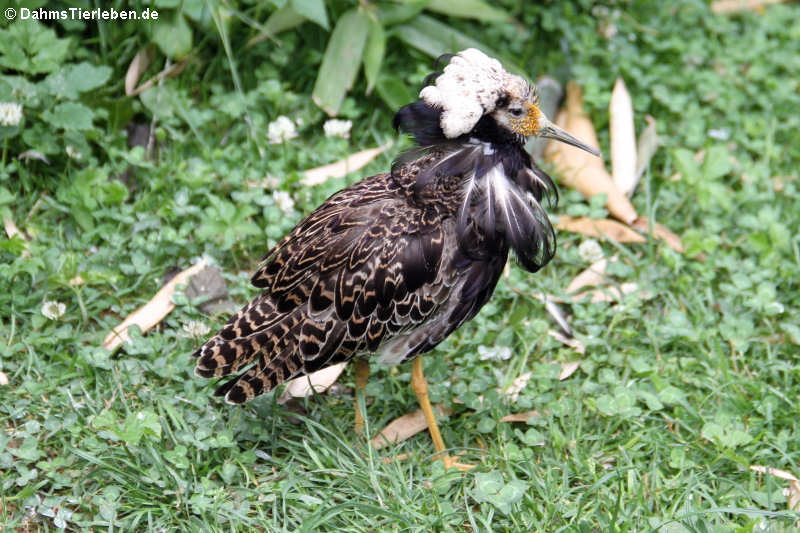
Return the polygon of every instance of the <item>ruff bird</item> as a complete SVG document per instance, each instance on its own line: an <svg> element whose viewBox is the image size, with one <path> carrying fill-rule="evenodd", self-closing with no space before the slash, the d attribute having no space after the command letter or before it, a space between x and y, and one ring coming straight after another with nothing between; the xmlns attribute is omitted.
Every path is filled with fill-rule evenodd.
<svg viewBox="0 0 800 533"><path fill-rule="evenodd" d="M413 361L411 384L425 416L437 455L447 467L468 468L447 454L427 393L421 357L476 314L491 296L512 250L521 268L534 273L546 265L556 251L555 233L542 204L557 202L556 186L523 149L528 136L548 137L599 155L596 151L553 124L540 112L536 88L475 48L445 56L446 68L429 76L418 100L401 108L394 117L394 127L412 136L417 146L399 156L389 172L368 177L336 193L305 218L267 254L251 283L263 291L231 318L221 330L194 353L197 375L206 378L228 378L215 393L238 405L270 391L283 382L341 362L355 361L357 393L363 393L371 359L393 365ZM363 416L356 402L356 429L363 428Z"/></svg>

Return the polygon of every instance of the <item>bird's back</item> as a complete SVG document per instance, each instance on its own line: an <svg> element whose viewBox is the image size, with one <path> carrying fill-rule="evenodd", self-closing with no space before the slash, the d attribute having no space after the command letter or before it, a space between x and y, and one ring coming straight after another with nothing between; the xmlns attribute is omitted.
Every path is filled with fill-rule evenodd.
<svg viewBox="0 0 800 533"><path fill-rule="evenodd" d="M492 253L476 256L465 251L457 240L457 215L464 196L464 175L438 175L430 187L419 188L418 176L438 164L445 155L435 151L394 167L393 172L369 177L333 195L273 248L251 282L264 291L229 320L222 330L194 353L197 358L196 373L203 377L234 376L216 391L230 402L241 403L270 390L282 382L358 356L377 354L382 363L397 364L433 348L455 329L474 316L489 299L507 259L508 247L502 243L491 248Z"/></svg>

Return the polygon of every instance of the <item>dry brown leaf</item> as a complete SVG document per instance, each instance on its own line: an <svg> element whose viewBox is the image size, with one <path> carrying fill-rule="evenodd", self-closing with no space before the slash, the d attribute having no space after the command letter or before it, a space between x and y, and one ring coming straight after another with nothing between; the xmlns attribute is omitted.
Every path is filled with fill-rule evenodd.
<svg viewBox="0 0 800 533"><path fill-rule="evenodd" d="M561 364L561 372L559 376L559 380L561 381L565 380L571 376L580 366L581 362L579 361L572 361Z"/></svg>
<svg viewBox="0 0 800 533"><path fill-rule="evenodd" d="M638 291L638 284L631 282L620 284L620 287L612 286L606 287L602 289L595 289L576 294L572 297L574 302L580 301L589 296L591 303L604 302L611 302L621 300L623 296ZM642 297L648 297L647 293L643 293Z"/></svg>
<svg viewBox="0 0 800 533"><path fill-rule="evenodd" d="M505 279L509 278L511 273L510 262L507 262L504 267L503 272L503 276Z"/></svg>
<svg viewBox="0 0 800 533"><path fill-rule="evenodd" d="M542 293L531 293L523 291L512 286L510 286L511 290L516 293L527 297L535 299L543 303L550 301L558 303L570 303L571 299L550 294Z"/></svg>
<svg viewBox="0 0 800 533"><path fill-rule="evenodd" d="M179 273L161 288L151 300L136 310L127 317L107 335L102 346L111 352L130 339L128 329L133 325L137 325L143 333L155 326L168 314L174 309L175 304L170 300L178 285L187 283L190 277L199 272L208 265L207 259L203 260Z"/></svg>
<svg viewBox="0 0 800 533"><path fill-rule="evenodd" d="M413 457L413 453L401 453L394 457L386 457L382 458L382 463L387 465L392 463L395 461L402 461Z"/></svg>
<svg viewBox="0 0 800 533"><path fill-rule="evenodd" d="M30 257L30 251L28 250L28 246L29 240L27 236L19 230L13 219L9 217L3 217L3 223L5 231L9 239L13 238L14 236L18 236L23 240L24 244L24 250L22 250L22 257Z"/></svg>
<svg viewBox="0 0 800 533"><path fill-rule="evenodd" d="M545 151L545 158L554 164L563 183L578 190L588 198L600 193L606 194L608 210L614 217L627 223L632 222L638 216L631 202L616 186L605 168L602 159L580 149L560 142L550 142ZM556 123L589 146L600 148L593 124L582 108L582 97L581 90L575 82L568 82L567 87L567 107L558 114Z"/></svg>
<svg viewBox="0 0 800 533"><path fill-rule="evenodd" d="M547 333L554 338L560 342L574 349L577 353L581 354L585 354L585 346L579 339L567 337L567 336L558 331L550 329Z"/></svg>
<svg viewBox="0 0 800 533"><path fill-rule="evenodd" d="M792 474L783 470L757 465L751 465L749 469L764 474L769 474L782 479L789 481L789 488L784 491L784 492L787 497L789 511L800 511L800 480Z"/></svg>
<svg viewBox="0 0 800 533"><path fill-rule="evenodd" d="M389 144L361 151L353 154L339 161L326 165L306 170L301 181L305 186L313 186L324 182L328 179L333 178L344 177L349 173L361 169L386 150L391 145Z"/></svg>
<svg viewBox="0 0 800 533"><path fill-rule="evenodd" d="M756 472L762 473L767 473L776 477L789 481L800 482L800 480L792 474L783 470L777 469L770 467L763 466L757 465L752 465L748 468Z"/></svg>
<svg viewBox="0 0 800 533"><path fill-rule="evenodd" d="M416 411L402 416L391 422L374 437L371 441L373 448L379 449L387 445L402 442L422 431L427 430L427 423L421 409L417 409ZM438 416L447 416L452 412L451 409L441 404L436 404L434 408Z"/></svg>
<svg viewBox="0 0 800 533"><path fill-rule="evenodd" d="M796 181L799 177L796 175L777 175L770 178L773 184L773 189L777 192L782 192L785 188L786 184Z"/></svg>
<svg viewBox="0 0 800 533"><path fill-rule="evenodd" d="M715 14L724 14L747 10L763 13L764 8L768 6L785 2L787 0L717 0L711 3L711 11Z"/></svg>
<svg viewBox="0 0 800 533"><path fill-rule="evenodd" d="M532 372L527 372L517 377L502 393L509 398L512 402L516 402L521 391L525 387L532 376Z"/></svg>
<svg viewBox="0 0 800 533"><path fill-rule="evenodd" d="M607 283L609 279L605 274L609 259L604 257L604 258L594 263L577 275L568 285L565 291L567 294L575 292L585 287L600 285ZM611 259L611 261L616 261L616 256Z"/></svg>
<svg viewBox="0 0 800 533"><path fill-rule="evenodd" d="M45 155L40 152L33 150L27 150L22 152L17 156L19 160L29 160L33 159L38 160L48 165L51 164L49 160Z"/></svg>
<svg viewBox="0 0 800 533"><path fill-rule="evenodd" d="M166 67L161 71L134 89L129 92L127 90L127 74L126 77L126 94L130 96L135 96L149 89L163 79L176 76L182 72L188 64L189 60L188 56L177 62Z"/></svg>
<svg viewBox="0 0 800 533"><path fill-rule="evenodd" d="M9 384L9 379L7 375L4 372L0 371L0 386L5 386Z"/></svg>
<svg viewBox="0 0 800 533"><path fill-rule="evenodd" d="M134 93L142 75L150 65L154 56L153 50L150 45L147 45L139 50L132 60L127 70L125 77L125 95L132 96L139 93Z"/></svg>
<svg viewBox="0 0 800 533"><path fill-rule="evenodd" d="M640 179L658 148L660 141L657 134L657 128L656 121L651 115L646 115L645 119L648 124L641 133L637 141L636 150L636 169L635 173L637 182Z"/></svg>
<svg viewBox="0 0 800 533"><path fill-rule="evenodd" d="M284 404L292 398L302 398L310 396L316 393L321 393L326 391L330 386L334 384L347 365L347 363L339 363L304 376L288 381L286 386L278 400L278 404Z"/></svg>
<svg viewBox="0 0 800 533"><path fill-rule="evenodd" d="M537 410L530 410L523 412L510 414L503 417L498 421L503 422L527 422L530 418L535 417L542 416Z"/></svg>
<svg viewBox="0 0 800 533"><path fill-rule="evenodd" d="M633 109L630 95L622 78L618 77L613 88L609 106L609 124L611 165L613 182L624 195L631 196L636 186L637 180L636 172L637 156Z"/></svg>
<svg viewBox="0 0 800 533"><path fill-rule="evenodd" d="M9 239L13 238L15 236L19 236L22 240L27 242L28 240L27 236L21 232L12 218L8 217L3 217L3 223L5 231Z"/></svg>
<svg viewBox="0 0 800 533"><path fill-rule="evenodd" d="M546 298L543 302L545 309L548 313L556 322L565 334L570 337L574 334L569 324L565 313L557 303Z"/></svg>
<svg viewBox="0 0 800 533"><path fill-rule="evenodd" d="M624 243L641 243L646 242L646 238L629 227L619 222L609 219L593 219L586 217L574 217L564 215L560 216L556 225L557 229L570 232L577 233L597 238L608 238L617 242Z"/></svg>
<svg viewBox="0 0 800 533"><path fill-rule="evenodd" d="M676 234L667 228L660 224L657 223L653 225L653 235L657 238L664 240L667 245L678 253L684 253L684 249L681 238ZM644 233L649 232L649 223L647 217L641 216L636 219L632 225L632 227Z"/></svg>
<svg viewBox="0 0 800 533"><path fill-rule="evenodd" d="M609 458L604 458L604 460L600 461L601 466L606 470L610 470L614 467L613 466L616 461L616 457L607 457Z"/></svg>

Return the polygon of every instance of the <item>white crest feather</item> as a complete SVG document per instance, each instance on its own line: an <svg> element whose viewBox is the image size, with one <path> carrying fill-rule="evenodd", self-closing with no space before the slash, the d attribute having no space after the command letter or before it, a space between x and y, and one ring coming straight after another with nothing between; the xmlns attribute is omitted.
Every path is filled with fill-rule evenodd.
<svg viewBox="0 0 800 533"><path fill-rule="evenodd" d="M482 116L495 110L497 100L504 92L524 97L531 89L527 82L521 77L508 73L497 60L489 57L477 49L471 48L462 51L452 58L434 85L423 88L419 96L427 104L442 110L440 125L446 138L456 138L472 130Z"/></svg>

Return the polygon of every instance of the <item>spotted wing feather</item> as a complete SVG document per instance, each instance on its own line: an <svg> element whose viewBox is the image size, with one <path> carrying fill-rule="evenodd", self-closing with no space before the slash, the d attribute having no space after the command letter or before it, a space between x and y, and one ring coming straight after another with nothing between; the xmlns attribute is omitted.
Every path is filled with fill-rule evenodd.
<svg viewBox="0 0 800 533"><path fill-rule="evenodd" d="M443 251L447 248L442 214L425 213L414 203L411 192L403 189L386 173L365 180L333 196L304 220L270 252L251 280L264 291L230 319L218 334L207 342L194 354L197 358L196 373L204 377L235 376L216 391L230 402L241 403L270 390L284 381L366 353L376 351L394 337L401 336L435 316L449 296L456 276L441 268ZM451 242L449 254L457 248Z"/></svg>

